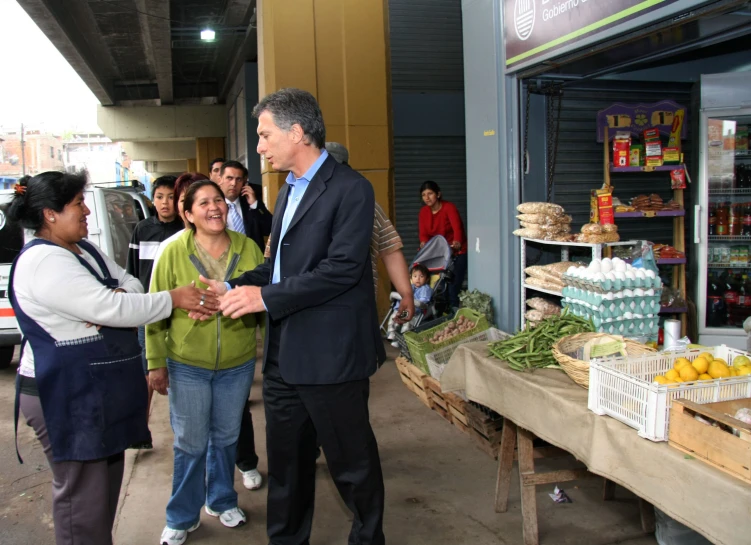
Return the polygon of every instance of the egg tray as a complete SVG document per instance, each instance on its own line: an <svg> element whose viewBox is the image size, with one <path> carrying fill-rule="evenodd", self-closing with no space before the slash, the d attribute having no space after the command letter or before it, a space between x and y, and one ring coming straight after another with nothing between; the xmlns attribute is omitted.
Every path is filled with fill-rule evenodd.
<svg viewBox="0 0 751 545"><path fill-rule="evenodd" d="M608 301L604 302L599 305L595 305L573 298L563 298L562 302L574 311L581 313L586 313L601 319L626 319L635 318L635 319L658 315L660 310L660 303L659 296L649 297L627 298L614 301ZM625 316L626 312L634 315L630 317Z"/></svg>
<svg viewBox="0 0 751 545"><path fill-rule="evenodd" d="M659 319L657 315L648 317L627 319L623 318L602 318L591 312L584 312L579 309L575 309L564 302L564 307L570 308L569 312L585 319L591 319L598 332L628 336L639 336L643 335L652 337L658 333L659 325Z"/></svg>
<svg viewBox="0 0 751 545"><path fill-rule="evenodd" d="M653 307L656 302L658 309L662 293L661 289L654 291L654 295L641 295L627 294L623 292L608 292L604 294L582 290L577 288L567 286L562 289L562 297L579 301L597 307L604 305L610 307L610 303L616 304L616 307L624 311L633 311L638 308L644 309L648 307ZM618 305L619 301L626 303L625 308ZM641 304L641 300L650 303L647 305Z"/></svg>
<svg viewBox="0 0 751 545"><path fill-rule="evenodd" d="M563 274L562 279L567 286L574 287L587 291L600 293L617 292L626 289L633 289L637 288L648 289L661 289L662 285L662 280L658 277L653 278L614 280L606 279L601 281L580 279L567 274Z"/></svg>

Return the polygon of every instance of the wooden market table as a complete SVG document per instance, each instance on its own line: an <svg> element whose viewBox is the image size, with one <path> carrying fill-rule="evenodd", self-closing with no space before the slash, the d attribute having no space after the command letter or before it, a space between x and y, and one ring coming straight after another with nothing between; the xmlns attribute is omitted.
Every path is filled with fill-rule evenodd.
<svg viewBox="0 0 751 545"><path fill-rule="evenodd" d="M635 430L610 417L597 415L587 409L587 391L576 384L562 371L545 369L529 373L514 372L503 362L487 356L486 342L461 345L453 355L441 378L441 386L444 391L464 390L469 399L486 406L503 416L505 420L499 456L499 467L496 491L496 510L502 511L506 509L515 447L518 453L524 539L526 545L538 544L535 485L563 482L585 476L587 471L606 478L604 497L612 496L612 483L617 483L718 545L738 545L751 542L751 486L669 446L667 442L656 443L639 437ZM566 470L559 472L535 473L532 441L535 436L572 454L586 465L587 470ZM642 525L648 525L644 517L647 505L642 503Z"/></svg>

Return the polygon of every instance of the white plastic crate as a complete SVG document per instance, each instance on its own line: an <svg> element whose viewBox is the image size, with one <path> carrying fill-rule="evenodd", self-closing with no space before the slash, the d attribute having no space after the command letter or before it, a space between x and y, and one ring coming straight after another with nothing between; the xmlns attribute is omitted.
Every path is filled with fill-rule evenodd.
<svg viewBox="0 0 751 545"><path fill-rule="evenodd" d="M660 385L653 382L654 377L662 375L672 368L676 359L683 356L692 362L702 352L711 352L713 357L723 359L731 365L733 358L740 355L751 356L751 354L722 345L714 348L693 349L680 352L666 352L636 357L625 357L591 360L590 365L588 408L599 415L608 415L638 430L639 436L655 441L667 441L668 435L670 405L674 399L682 398L701 404L751 397L751 376L732 377L703 381L696 381L674 385Z"/></svg>
<svg viewBox="0 0 751 545"><path fill-rule="evenodd" d="M509 334L494 328L490 328L482 332L459 341L434 352L427 354L426 358L431 376L437 380L439 380L445 368L454 352L460 345L468 343L486 341L490 342L510 338Z"/></svg>

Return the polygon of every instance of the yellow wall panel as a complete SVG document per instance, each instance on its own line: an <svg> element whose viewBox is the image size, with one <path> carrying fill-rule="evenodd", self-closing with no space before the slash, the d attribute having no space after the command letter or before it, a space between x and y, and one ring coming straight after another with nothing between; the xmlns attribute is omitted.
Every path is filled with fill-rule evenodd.
<svg viewBox="0 0 751 545"><path fill-rule="evenodd" d="M377 169L387 169L390 165L390 143L389 130L387 126L354 126L350 125L348 132L348 149L350 153L350 164L356 169L368 170Z"/></svg>
<svg viewBox="0 0 751 545"><path fill-rule="evenodd" d="M269 210L274 214L274 209L280 188L285 184L287 173L282 173L270 172L262 174L263 200Z"/></svg>

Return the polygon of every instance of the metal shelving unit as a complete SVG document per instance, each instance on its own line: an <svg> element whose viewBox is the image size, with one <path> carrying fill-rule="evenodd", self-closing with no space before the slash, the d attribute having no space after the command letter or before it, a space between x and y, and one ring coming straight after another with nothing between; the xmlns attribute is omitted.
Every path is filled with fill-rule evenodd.
<svg viewBox="0 0 751 545"><path fill-rule="evenodd" d="M531 243L549 246L557 246L561 248L561 261L569 261L569 248L574 247L582 247L591 249L592 259L602 259L604 249L608 247L619 246L633 246L640 243L635 240L623 241L597 244L593 243L582 243L549 241L520 237L521 289L521 327L523 330L526 324L524 316L526 312L527 289L556 296L561 297L561 293L556 291L526 284L526 254L527 244Z"/></svg>

